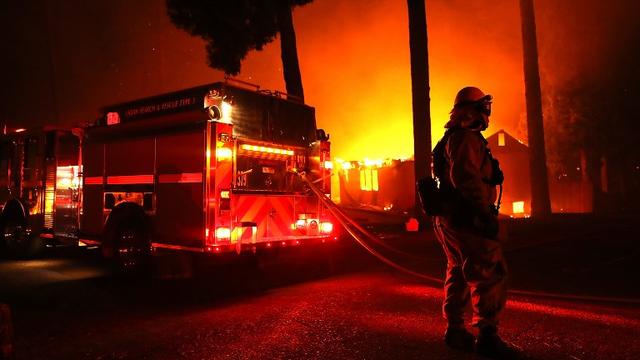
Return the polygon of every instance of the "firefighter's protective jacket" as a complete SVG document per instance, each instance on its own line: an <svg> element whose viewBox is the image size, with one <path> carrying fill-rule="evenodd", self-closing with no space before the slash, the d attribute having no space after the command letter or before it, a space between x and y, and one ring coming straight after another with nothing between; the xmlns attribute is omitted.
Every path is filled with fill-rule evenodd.
<svg viewBox="0 0 640 360"><path fill-rule="evenodd" d="M495 185L490 182L494 175L490 152L487 147L487 142L479 131L475 131L463 128L457 128L451 133L446 145L444 153L446 161L444 173L449 175L440 179L444 186L454 190L457 199L452 205L451 215L464 222L468 222L475 216L485 217L492 216L491 209L496 199L496 192Z"/></svg>

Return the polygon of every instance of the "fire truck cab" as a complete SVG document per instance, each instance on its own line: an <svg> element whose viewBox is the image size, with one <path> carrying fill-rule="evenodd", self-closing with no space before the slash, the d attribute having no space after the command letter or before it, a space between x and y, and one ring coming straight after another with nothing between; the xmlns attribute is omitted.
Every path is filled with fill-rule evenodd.
<svg viewBox="0 0 640 360"><path fill-rule="evenodd" d="M322 242L333 238L333 226L327 211L297 174L303 170L326 194L330 194L330 151L328 137L316 127L314 108L288 99L284 95L221 82L105 108L103 117L93 126L86 128L82 148L83 163L82 206L78 235L82 244L100 243L105 256L126 264L133 263L154 249L167 249L206 253L229 253L296 245L306 242Z"/></svg>

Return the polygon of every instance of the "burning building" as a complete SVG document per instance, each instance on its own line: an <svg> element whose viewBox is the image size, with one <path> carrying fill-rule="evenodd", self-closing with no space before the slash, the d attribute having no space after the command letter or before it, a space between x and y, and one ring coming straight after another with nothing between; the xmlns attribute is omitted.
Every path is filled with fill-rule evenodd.
<svg viewBox="0 0 640 360"><path fill-rule="evenodd" d="M400 212L407 212L413 208L415 201L413 160L367 160L363 161L341 162L338 165L339 191L339 200L341 205L345 207L362 207L377 210Z"/></svg>
<svg viewBox="0 0 640 360"><path fill-rule="evenodd" d="M345 207L358 208L405 213L410 213L414 207L415 195L414 165L413 160L366 160L364 161L341 161L337 164L339 195L336 199ZM528 217L531 212L531 188L529 164L529 147L502 129L486 138L494 157L498 159L505 175L500 212L505 215L513 217ZM552 211L558 213L592 212L591 185L585 177L573 177L563 174L550 174L549 181Z"/></svg>

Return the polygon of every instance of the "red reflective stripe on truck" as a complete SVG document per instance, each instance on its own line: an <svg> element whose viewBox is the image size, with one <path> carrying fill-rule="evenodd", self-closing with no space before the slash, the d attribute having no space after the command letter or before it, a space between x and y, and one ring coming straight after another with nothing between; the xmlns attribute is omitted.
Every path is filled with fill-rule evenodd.
<svg viewBox="0 0 640 360"><path fill-rule="evenodd" d="M103 183L103 177L101 176L97 176L99 177L85 177L84 180L84 184L87 185L102 185Z"/></svg>
<svg viewBox="0 0 640 360"><path fill-rule="evenodd" d="M107 184L112 185L120 185L143 184L153 184L154 180L153 175L126 175L122 176L107 176Z"/></svg>
<svg viewBox="0 0 640 360"><path fill-rule="evenodd" d="M203 178L202 173L178 173L176 174L163 174L159 175L159 183L201 183Z"/></svg>

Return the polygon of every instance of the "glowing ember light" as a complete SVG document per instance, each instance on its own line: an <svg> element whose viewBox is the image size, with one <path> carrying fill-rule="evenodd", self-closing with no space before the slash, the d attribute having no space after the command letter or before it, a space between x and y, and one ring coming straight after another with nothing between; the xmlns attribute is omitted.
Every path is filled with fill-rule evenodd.
<svg viewBox="0 0 640 360"><path fill-rule="evenodd" d="M229 148L223 147L219 147L221 148L216 148L216 159L219 161L226 161L231 160L231 159L233 155L233 151Z"/></svg>
<svg viewBox="0 0 640 360"><path fill-rule="evenodd" d="M379 190L378 177L378 170L373 170L371 171L372 173L371 177L372 181L372 189L373 191L377 191Z"/></svg>
<svg viewBox="0 0 640 360"><path fill-rule="evenodd" d="M365 168L360 170L360 187L362 191L379 191L378 174L378 169Z"/></svg>
<svg viewBox="0 0 640 360"><path fill-rule="evenodd" d="M363 163L366 167L382 167L385 163L385 161L383 160L377 159L379 160L373 160L366 158L365 159Z"/></svg>
<svg viewBox="0 0 640 360"><path fill-rule="evenodd" d="M524 201L516 201L512 203L512 212L515 214L524 214Z"/></svg>
<svg viewBox="0 0 640 360"><path fill-rule="evenodd" d="M26 129L24 128L18 128L20 129L16 129L15 132L18 133L26 131Z"/></svg>
<svg viewBox="0 0 640 360"><path fill-rule="evenodd" d="M325 161L324 164L324 168L327 169L333 169L333 163L330 161Z"/></svg>
<svg viewBox="0 0 640 360"><path fill-rule="evenodd" d="M304 229L306 225L306 220L304 219L300 219L296 221L295 226L298 229Z"/></svg>

